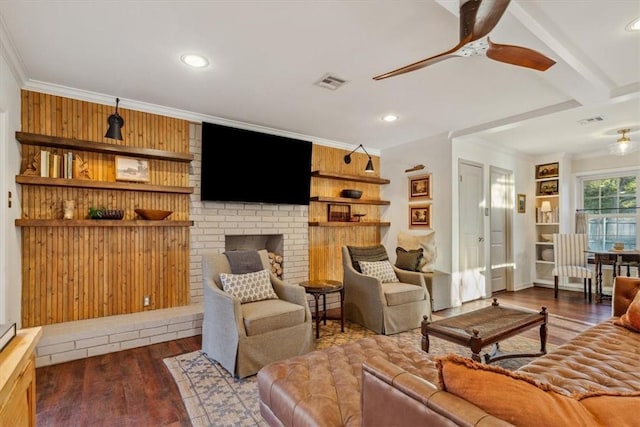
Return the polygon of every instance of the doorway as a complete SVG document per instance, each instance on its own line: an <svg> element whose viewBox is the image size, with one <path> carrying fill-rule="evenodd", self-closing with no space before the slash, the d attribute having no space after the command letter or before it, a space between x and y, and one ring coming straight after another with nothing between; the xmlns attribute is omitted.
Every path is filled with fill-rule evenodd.
<svg viewBox="0 0 640 427"><path fill-rule="evenodd" d="M511 217L514 205L513 196L513 172L492 166L490 170L490 231L489 243L490 249L490 277L492 293L507 290L512 276L511 243Z"/></svg>
<svg viewBox="0 0 640 427"><path fill-rule="evenodd" d="M484 214L485 208L483 179L484 167L480 164L459 160L458 168L459 174L459 258L460 284L460 300L465 302L484 297L486 289L484 271L485 273L484 246Z"/></svg>

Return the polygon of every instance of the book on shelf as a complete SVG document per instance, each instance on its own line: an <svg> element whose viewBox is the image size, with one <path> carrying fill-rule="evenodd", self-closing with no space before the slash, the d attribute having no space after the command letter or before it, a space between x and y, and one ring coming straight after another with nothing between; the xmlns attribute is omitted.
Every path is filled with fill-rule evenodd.
<svg viewBox="0 0 640 427"><path fill-rule="evenodd" d="M50 171L49 176L53 178L57 178L60 177L60 155L56 154L51 154L50 159L51 157L50 166Z"/></svg>
<svg viewBox="0 0 640 427"><path fill-rule="evenodd" d="M73 154L72 152L68 152L64 154L64 178L71 179L73 178Z"/></svg>
<svg viewBox="0 0 640 427"><path fill-rule="evenodd" d="M72 152L68 152L60 154L54 153L47 150L40 150L40 177L62 178L71 179L74 177L74 169L73 165L74 161L74 157Z"/></svg>
<svg viewBox="0 0 640 427"><path fill-rule="evenodd" d="M49 169L50 155L49 151L45 150L41 150L40 153L40 176L43 177L49 177Z"/></svg>
<svg viewBox="0 0 640 427"><path fill-rule="evenodd" d="M6 346L16 335L16 322L8 324L0 324L0 351L2 351Z"/></svg>

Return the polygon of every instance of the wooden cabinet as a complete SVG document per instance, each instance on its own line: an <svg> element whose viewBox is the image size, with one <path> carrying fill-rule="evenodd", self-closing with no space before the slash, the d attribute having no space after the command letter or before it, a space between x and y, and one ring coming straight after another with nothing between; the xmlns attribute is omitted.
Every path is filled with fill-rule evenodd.
<svg viewBox="0 0 640 427"><path fill-rule="evenodd" d="M37 343L42 334L42 327L31 328L19 330L12 340L0 353L0 426L36 426L35 367L35 357L34 352Z"/></svg>
<svg viewBox="0 0 640 427"><path fill-rule="evenodd" d="M332 227L347 227L390 226L389 222L379 221L379 210L368 209L360 221L328 221L326 216L324 220L317 217L309 221L309 226ZM358 199L339 197L333 195L333 193L340 194L340 187L334 187L329 189L332 195L318 196L312 196L309 201L313 202L326 204L327 207L332 204L351 206L356 205L381 206L390 205L390 201L373 198L366 198L367 194L364 192L365 198ZM358 183L363 183L367 185L382 185L390 183L390 180L377 177L358 176L327 172L317 170L312 172L312 178L326 178L331 180L335 180Z"/></svg>

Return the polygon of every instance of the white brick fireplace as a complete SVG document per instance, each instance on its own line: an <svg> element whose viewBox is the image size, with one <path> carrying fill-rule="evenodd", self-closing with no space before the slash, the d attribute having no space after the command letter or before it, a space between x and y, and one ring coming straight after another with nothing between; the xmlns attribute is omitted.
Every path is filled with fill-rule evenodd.
<svg viewBox="0 0 640 427"><path fill-rule="evenodd" d="M284 262L283 280L292 283L299 283L309 279L308 238L308 206L294 205L283 205L231 202L204 202L200 200L201 140L201 125L191 123L190 128L190 150L194 155L194 159L191 163L190 186L195 189L191 197L191 218L194 222L191 232L190 252L191 256L190 274L191 280L191 303L201 303L203 299L202 263L202 254L206 251L224 252L229 249L266 249L272 251L282 251Z"/></svg>

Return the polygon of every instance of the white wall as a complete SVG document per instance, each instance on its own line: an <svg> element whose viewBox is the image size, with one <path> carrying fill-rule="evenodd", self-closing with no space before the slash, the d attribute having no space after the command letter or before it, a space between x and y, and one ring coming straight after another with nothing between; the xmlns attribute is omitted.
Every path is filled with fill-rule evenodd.
<svg viewBox="0 0 640 427"><path fill-rule="evenodd" d="M433 196L432 207L432 221L438 247L438 259L435 268L454 274L458 266L458 169L458 159L470 161L484 165L485 198L489 195L489 179L490 165L514 172L514 200L517 193L527 194L527 214L519 214L514 207L512 221L512 249L513 259L516 265L512 285L508 290L515 290L531 286L534 275L534 216L532 212L535 193L535 186L533 176L534 164L531 159L512 153L497 151L482 141L472 140L451 142L446 134L432 137L382 151L381 159L381 176L391 179L391 184L383 187L383 199L391 200L391 205L386 209L385 218L393 224L383 236L383 243L388 249L390 257L395 256L392 250L396 247L398 231L408 229L408 176L415 174L432 173ZM425 169L407 174L403 171L419 163L426 165ZM485 239L485 259L489 260L489 239ZM485 221L485 236L489 235L488 230L489 222ZM489 276L485 283L490 283Z"/></svg>
<svg viewBox="0 0 640 427"><path fill-rule="evenodd" d="M384 210L383 218L391 222L391 226L387 230L383 229L382 240L391 259L395 261L395 249L397 245L397 236L399 231L409 230L409 176L419 175L428 173L432 173L432 228L436 233L435 237L438 250L438 255L435 267L439 271L452 272L451 253L451 244L452 210L451 199L452 195L451 184L451 146L445 134L427 139L421 140L384 150L381 154L381 177L390 179L391 183L381 187L382 199L391 201L391 205ZM403 171L418 164L425 164L425 169L409 173Z"/></svg>
<svg viewBox="0 0 640 427"><path fill-rule="evenodd" d="M20 130L20 86L17 80L8 64L4 44L0 42L0 193L0 323L16 322L20 326L21 286L21 259L20 232L13 222L21 215L20 198L15 181L15 177L19 172L21 162L20 148L15 138L15 132ZM12 194L11 202L12 206L8 207L8 191Z"/></svg>
<svg viewBox="0 0 640 427"><path fill-rule="evenodd" d="M607 172L613 169L621 169L640 168L640 150L639 150L624 156L617 156L605 155L589 157L577 158L571 160L571 169L573 174L580 174L584 175L585 173L594 174L600 171ZM640 144L640 140L635 143Z"/></svg>

